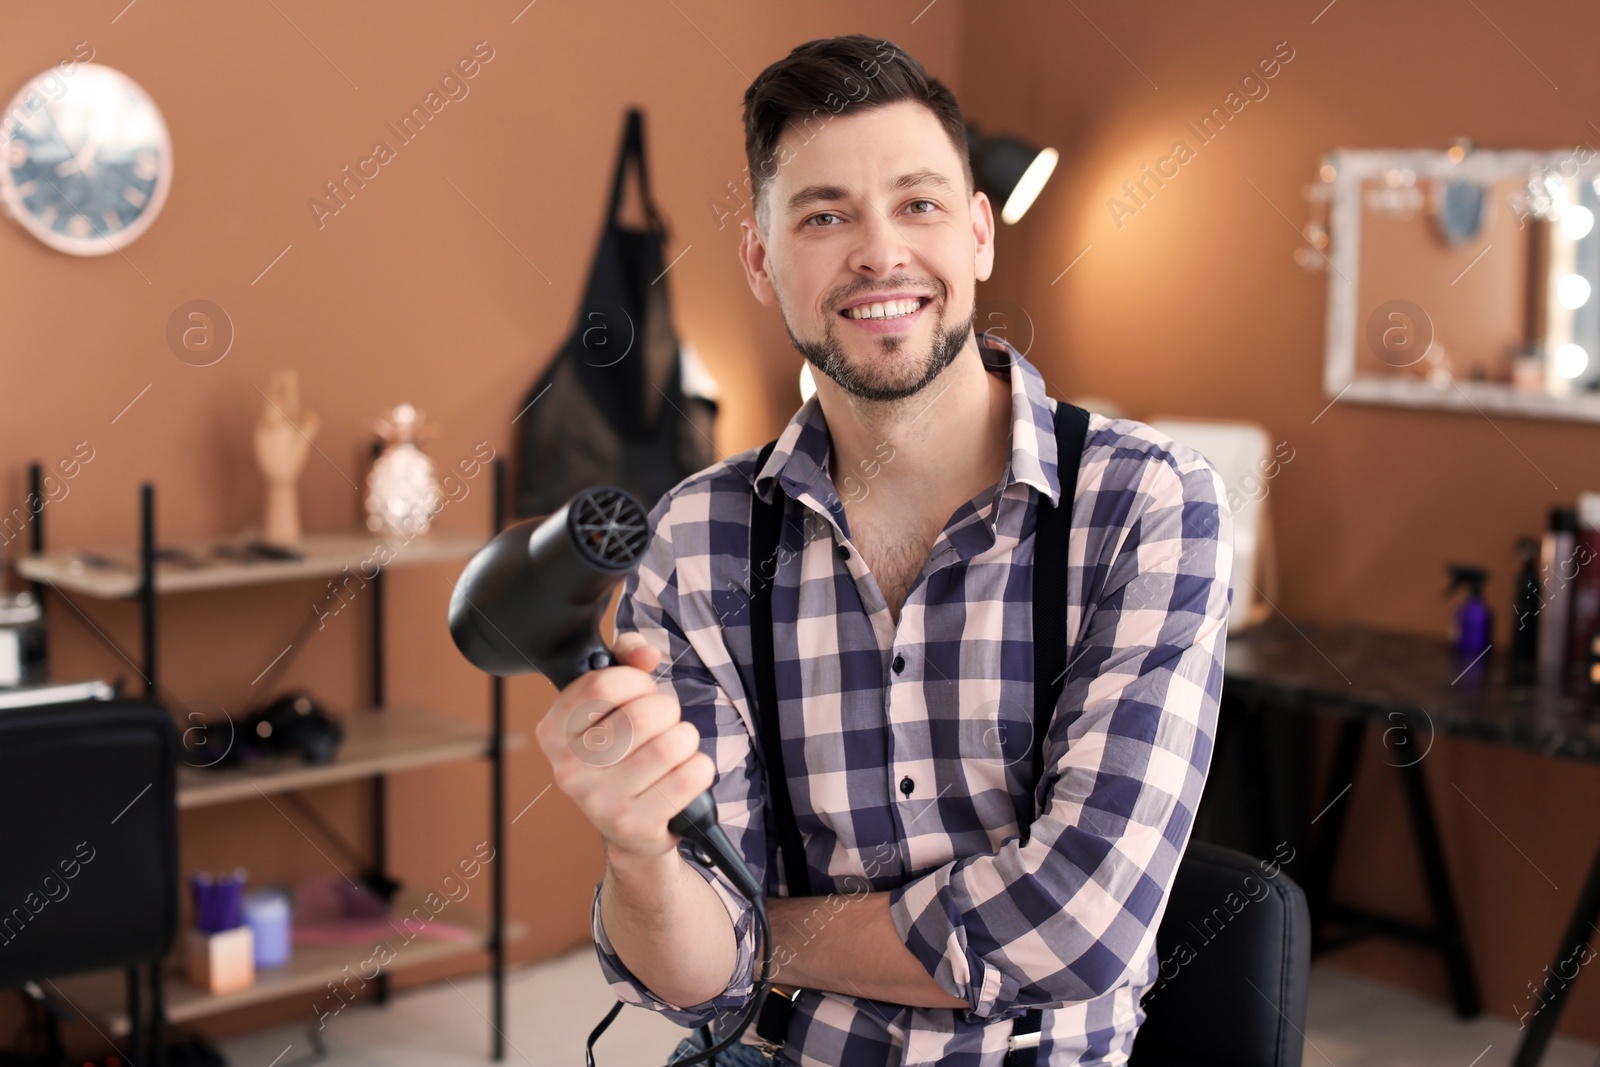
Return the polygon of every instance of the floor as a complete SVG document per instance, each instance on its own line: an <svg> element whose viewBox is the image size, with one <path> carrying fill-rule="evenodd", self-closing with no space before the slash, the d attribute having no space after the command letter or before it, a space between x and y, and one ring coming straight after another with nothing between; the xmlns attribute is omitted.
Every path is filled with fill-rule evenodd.
<svg viewBox="0 0 1600 1067"><path fill-rule="evenodd" d="M1313 970L1304 1067L1507 1067L1520 1036L1514 1022L1493 1017L1460 1024L1446 1007L1320 966ZM360 1006L328 1019L321 1035L330 1055L322 1062L343 1067L474 1067L488 1063L488 985L484 979L458 980L397 996L389 1007ZM507 1063L527 1067L576 1067L583 1062L583 1040L613 1002L601 978L592 952L584 950L510 974L507 993ZM595 1048L599 1067L659 1067L684 1032L650 1012L626 1008ZM231 1067L288 1067L312 1050L306 1027L284 1026L228 1042L223 1048ZM1600 1046L1557 1037L1541 1067L1597 1067Z"/></svg>

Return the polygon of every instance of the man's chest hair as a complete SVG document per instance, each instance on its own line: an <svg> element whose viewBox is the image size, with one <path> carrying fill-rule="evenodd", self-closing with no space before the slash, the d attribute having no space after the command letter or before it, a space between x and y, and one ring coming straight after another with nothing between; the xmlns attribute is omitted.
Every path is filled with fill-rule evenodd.
<svg viewBox="0 0 1600 1067"><path fill-rule="evenodd" d="M906 595L925 565L942 528L942 523L908 513L899 516L885 515L849 515L854 542L887 602L892 616L897 620Z"/></svg>

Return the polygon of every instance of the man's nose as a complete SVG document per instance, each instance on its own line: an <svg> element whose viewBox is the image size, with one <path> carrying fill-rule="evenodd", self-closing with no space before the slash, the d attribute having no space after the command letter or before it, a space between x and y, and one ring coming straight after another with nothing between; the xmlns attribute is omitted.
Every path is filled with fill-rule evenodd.
<svg viewBox="0 0 1600 1067"><path fill-rule="evenodd" d="M911 256L910 247L901 229L890 216L877 207L864 212L858 231L858 238L851 253L850 269L854 272L865 272L880 276L886 276L907 267Z"/></svg>

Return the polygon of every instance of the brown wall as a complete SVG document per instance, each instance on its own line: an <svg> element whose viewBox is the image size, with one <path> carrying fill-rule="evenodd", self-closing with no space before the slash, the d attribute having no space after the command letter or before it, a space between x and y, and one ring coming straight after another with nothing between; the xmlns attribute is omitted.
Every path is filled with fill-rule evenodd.
<svg viewBox="0 0 1600 1067"><path fill-rule="evenodd" d="M49 252L15 226L0 227L0 305L9 329L0 399L0 491L20 502L27 460L52 461L87 439L97 456L46 515L53 544L129 539L140 479L158 483L164 535L227 535L257 520L260 494L248 436L270 370L295 366L324 428L301 488L307 529L347 528L357 521L368 422L394 403L411 399L444 429L429 451L448 464L485 439L506 453L521 396L569 328L593 246L623 108L646 106L657 196L672 225L677 325L727 391L717 442L724 454L765 440L794 406L797 362L776 316L747 297L730 224L719 230L712 207L742 175L739 99L749 78L800 40L854 30L892 37L958 90L970 118L1057 145L1064 165L1030 217L1001 235L996 273L979 297L1035 322L1034 356L1061 395L1108 395L1139 418L1166 413L1256 419L1297 452L1273 486L1283 562L1282 607L1290 614L1439 632L1449 617L1438 596L1445 559L1478 559L1493 568L1492 603L1508 603L1514 536L1537 531L1546 508L1600 482L1589 457L1600 436L1588 427L1338 405L1319 419L1324 279L1290 263L1317 159L1330 146L1442 145L1464 133L1491 147L1560 147L1595 138L1583 105L1600 85L1587 51L1600 17L1573 1L1535 22L1500 4L1484 8L1558 86L1556 90L1476 11L1437 1L1384 9L1342 0L1311 24L1322 3L1217 10L1173 5L917 2L890 13L838 2L761 9L730 3L534 4L512 25L518 4L231 7L110 2L93 13L42 8L11 14L0 55L14 85L84 41L154 94L174 134L178 178L163 217L125 253L80 261ZM1593 769L1442 740L1427 764L1489 1008L1503 1014L1547 960L1597 837L1585 817L1600 799ZM243 710L253 678L307 615L320 587L308 584L164 601L164 680L182 698ZM575 811L552 792L516 823L508 843L512 914L534 928L513 954L523 960L580 944L599 850ZM481 720L488 686L453 653L442 625L454 567L397 572L391 586L391 697ZM483 838L487 799L482 768L465 766L396 775L390 824L395 868L426 884ZM1340 894L1413 915L1423 907L1394 782L1371 774L1356 792ZM304 838L264 802L185 817L185 864L247 863L263 881L328 869ZM306 203L480 39L496 50L470 88L320 231ZM1119 228L1105 205L1282 40L1296 50L1270 89ZM340 709L364 700L358 655L370 604L359 603L310 640L284 682L306 685ZM239 332L233 353L210 369L181 364L162 340L169 312L194 297L221 303ZM1436 961L1408 950L1376 945L1345 953L1349 965L1443 995ZM61 608L53 622L60 673L129 672ZM514 815L549 783L542 756L526 748L512 757L508 806ZM511 684L511 722L528 733L550 693L542 679ZM336 824L357 835L366 809L355 787L312 797ZM448 531L486 530L489 502L482 484L439 520ZM1567 1029L1600 1038L1600 985L1579 982ZM136 619L128 606L84 604L100 626L132 646ZM1463 792L1497 823L1515 848L1460 798ZM152 388L113 426L110 421L148 383Z"/></svg>
<svg viewBox="0 0 1600 1067"><path fill-rule="evenodd" d="M716 436L724 455L769 439L796 405L798 363L778 319L749 296L735 253L736 215L719 230L712 207L742 181L741 96L750 78L802 40L859 30L893 36L958 87L956 2L933 18L861 17L859 5L832 0L762 13L736 2L533 4L516 3L275 5L152 4L117 1L88 8L36 7L9 13L0 48L6 93L88 40L97 60L132 75L162 107L174 140L176 182L162 217L121 255L74 259L47 249L14 225L0 226L0 316L7 325L0 383L0 494L20 505L30 458L52 463L87 439L95 458L44 512L52 545L129 541L136 533L137 483L155 481L164 538L226 536L258 520L262 494L249 435L271 370L298 368L303 399L324 425L300 485L304 527L313 531L356 526L370 422L399 401L414 401L443 429L428 450L445 465L467 456L481 439L508 453L521 399L570 328L593 253L625 108L644 106L656 197L673 230L671 285L680 336L695 345L728 395ZM324 592L319 582L169 598L161 604L163 683L184 700L242 711L255 696L250 682L286 644ZM525 961L586 943L589 896L600 872L597 840L573 807L552 791L509 830L510 914L532 928L511 954ZM488 684L455 653L443 623L457 565L394 571L389 593L391 699L486 722ZM394 868L414 885L432 886L487 833L486 769L466 764L393 776L389 836ZM261 882L329 871L329 863L271 805L256 801L184 816L184 866L246 864ZM321 230L306 205L481 40L495 49L462 100L451 103ZM371 602L359 599L308 641L283 683L306 686L340 711L367 700L361 656ZM217 365L198 369L177 360L163 339L171 310L196 297L220 303L238 331L234 349ZM541 678L510 683L510 721L531 743L510 757L507 811L514 816L549 785L548 765L530 741L551 689ZM53 622L58 675L133 673L59 604ZM310 797L345 834L363 841L364 792L352 785ZM440 513L442 530L487 533L490 499L482 477L465 500ZM89 603L82 608L128 649L137 645L137 615L129 605ZM278 1005L277 1015L310 1020L309 996ZM338 855L287 805L283 810L330 856ZM148 383L152 387L114 426L111 421ZM270 1012L225 1022L252 1025Z"/></svg>
<svg viewBox="0 0 1600 1067"><path fill-rule="evenodd" d="M1036 360L1061 394L1109 396L1139 419L1167 413L1255 420L1297 451L1271 487L1282 561L1282 607L1289 615L1443 634L1450 615L1442 596L1445 560L1479 560L1494 572L1488 592L1505 640L1516 536L1540 531L1548 507L1600 485L1600 428L1520 419L1363 407L1341 402L1312 424L1329 400L1321 394L1325 275L1303 271L1291 261L1321 154L1332 147L1444 147L1463 134L1488 147L1557 149L1600 142L1591 121L1600 75L1590 56L1600 12L1569 0L1528 21L1510 4L1312 2L1242 6L1041 2L968 5L963 12L964 108L1062 150L1061 175L1022 224L1000 235L994 289L1023 305L1037 326ZM1598 838L1591 814L1600 798L1600 776L1592 766L1547 760L1471 743L1439 742L1426 764L1488 1011L1505 1016L1534 1007L1525 987L1551 959ZM1396 783L1373 757L1356 791L1337 894L1415 918L1426 913ZM1282 41L1295 50L1261 101L1248 104L1215 140L1200 147L1183 126L1213 108ZM1333 957L1360 971L1445 996L1441 967L1426 953L1374 943ZM1196 156L1118 228L1106 202L1186 136ZM1563 1029L1600 1039L1600 982L1580 978Z"/></svg>

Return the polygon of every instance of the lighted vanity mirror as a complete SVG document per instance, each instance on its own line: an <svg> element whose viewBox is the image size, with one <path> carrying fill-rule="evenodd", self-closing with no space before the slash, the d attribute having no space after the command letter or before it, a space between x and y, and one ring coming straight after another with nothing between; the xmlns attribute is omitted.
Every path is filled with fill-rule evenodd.
<svg viewBox="0 0 1600 1067"><path fill-rule="evenodd" d="M1457 149L1447 150L1336 150L1325 158L1313 199L1327 202L1326 254L1317 256L1328 275L1324 388L1329 399L1600 422L1600 192L1600 154L1588 148L1548 152Z"/></svg>

